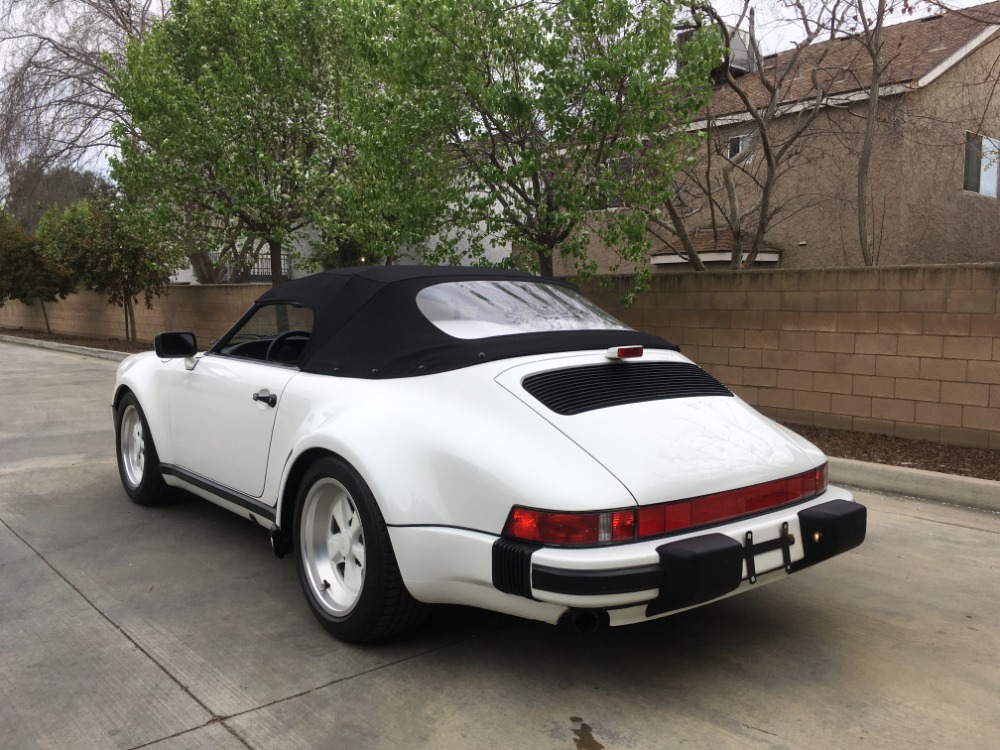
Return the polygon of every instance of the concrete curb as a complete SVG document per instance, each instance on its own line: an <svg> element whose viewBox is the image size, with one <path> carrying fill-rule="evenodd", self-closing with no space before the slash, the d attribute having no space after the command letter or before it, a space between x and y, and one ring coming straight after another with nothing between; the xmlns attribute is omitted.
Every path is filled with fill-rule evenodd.
<svg viewBox="0 0 1000 750"><path fill-rule="evenodd" d="M964 505L1000 512L1000 482L883 464L863 462L849 459L829 457L829 478L832 483L849 485L872 490Z"/></svg>
<svg viewBox="0 0 1000 750"><path fill-rule="evenodd" d="M23 338L4 334L0 334L0 341L71 353L119 362L131 355L123 352L86 347L50 341L28 338Z"/></svg>
<svg viewBox="0 0 1000 750"><path fill-rule="evenodd" d="M829 457L829 477L831 482L875 491L879 491L959 504L1000 512L1000 482L985 480L935 472L833 457ZM32 346L116 361L120 361L131 355L125 353L0 334L0 341Z"/></svg>

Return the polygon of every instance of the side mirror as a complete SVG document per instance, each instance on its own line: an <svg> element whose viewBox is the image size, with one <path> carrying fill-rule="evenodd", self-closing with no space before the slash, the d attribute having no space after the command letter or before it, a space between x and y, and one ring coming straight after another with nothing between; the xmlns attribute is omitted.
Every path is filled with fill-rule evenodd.
<svg viewBox="0 0 1000 750"><path fill-rule="evenodd" d="M157 356L163 359L185 357L193 357L197 352L197 346L195 334L190 332L162 332L155 335L154 342L154 348Z"/></svg>

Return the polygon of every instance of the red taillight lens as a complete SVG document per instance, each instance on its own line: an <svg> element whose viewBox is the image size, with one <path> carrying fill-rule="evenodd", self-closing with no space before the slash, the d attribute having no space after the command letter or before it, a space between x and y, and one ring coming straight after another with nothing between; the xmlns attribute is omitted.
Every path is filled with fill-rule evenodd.
<svg viewBox="0 0 1000 750"><path fill-rule="evenodd" d="M826 464L815 469L789 478L687 500L645 507L638 509L638 538L650 537L694 527L723 522L791 503L812 498L822 493L827 487Z"/></svg>
<svg viewBox="0 0 1000 750"><path fill-rule="evenodd" d="M635 513L631 510L610 511L595 513L553 513L537 510L515 507L512 511L504 529L504 536L544 544L572 546L586 546L634 540Z"/></svg>
<svg viewBox="0 0 1000 750"><path fill-rule="evenodd" d="M503 531L504 536L529 542L567 546L589 546L642 539L727 521L814 497L826 491L826 463L819 467L793 477L686 500L647 506L636 510L613 510L596 513L555 513L527 508L513 508Z"/></svg>
<svg viewBox="0 0 1000 750"><path fill-rule="evenodd" d="M606 358L614 360L637 358L642 358L644 351L642 345L631 345L627 346L612 347L606 351Z"/></svg>

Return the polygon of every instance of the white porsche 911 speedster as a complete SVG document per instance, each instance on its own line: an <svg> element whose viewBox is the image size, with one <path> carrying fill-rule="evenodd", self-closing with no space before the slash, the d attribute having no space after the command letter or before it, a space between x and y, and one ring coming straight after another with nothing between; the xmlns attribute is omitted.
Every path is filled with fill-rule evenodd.
<svg viewBox="0 0 1000 750"><path fill-rule="evenodd" d="M629 328L584 299L573 285L509 271L461 268L389 266L327 271L272 288L210 349L199 354L194 333L158 333L154 351L133 356L121 363L112 395L118 464L125 491L137 504L154 505L180 487L267 527L277 556L292 553L310 610L334 636L351 642L379 639L417 624L433 602L469 605L553 623L567 619L580 630L645 621L753 588L858 546L866 535L866 511L847 491L827 484L826 457L813 445L755 411L665 340Z"/></svg>

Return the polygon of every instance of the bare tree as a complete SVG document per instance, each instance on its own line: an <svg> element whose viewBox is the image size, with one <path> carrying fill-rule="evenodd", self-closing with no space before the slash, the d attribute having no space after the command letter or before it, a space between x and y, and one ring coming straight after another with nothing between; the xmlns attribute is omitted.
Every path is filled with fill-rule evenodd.
<svg viewBox="0 0 1000 750"><path fill-rule="evenodd" d="M902 110L899 91L893 91L892 67L899 51L887 42L884 33L886 21L925 10L958 16L974 25L993 26L997 21L996 13L984 13L976 8L951 8L949 3L925 0L852 0L850 21L843 33L858 45L870 69L870 77L864 83L864 130L860 146L856 149L858 157L856 214L859 244L864 264L868 266L878 265L881 233L877 230L884 220L887 197L879 195L873 183L872 163L877 154L877 137L886 126L898 126L900 118L907 120L907 130L922 133L933 130L934 124L960 117L954 113L923 113L919 104L914 103ZM1000 85L1000 53L994 57L984 78L988 91L975 105L981 110L977 116L980 132L996 108L996 99Z"/></svg>
<svg viewBox="0 0 1000 750"><path fill-rule="evenodd" d="M111 124L122 121L122 109L117 97L105 86L109 60L122 61L128 40L139 38L154 21L168 14L168 0L0 0L0 111L0 160L5 166L25 161L29 156L47 168L55 164L78 165L94 161L106 150L115 147L110 138Z"/></svg>
<svg viewBox="0 0 1000 750"><path fill-rule="evenodd" d="M801 28L802 39L791 51L760 61L753 9L746 0L736 21L726 21L713 6L698 0L691 6L701 11L717 26L727 48L733 49L738 36L745 41L753 63L749 72L734 67L731 56L717 72L718 88L702 121L706 136L704 156L696 167L686 170L665 202L666 216L650 222L649 231L698 270L706 269L692 238L692 231L708 223L716 246L723 231L730 241L730 268L751 268L764 245L765 235L779 213L790 208L773 204L775 189L782 175L803 161L803 139L820 112L825 97L824 86L817 73L824 61L824 54L815 54L810 45L842 22L846 6L842 0L825 0L808 6L801 0L788 0L785 4L793 21ZM734 151L727 136L735 129L744 131ZM711 110L715 101L724 106L722 113Z"/></svg>
<svg viewBox="0 0 1000 750"><path fill-rule="evenodd" d="M872 266L876 263L875 240L871 224L876 220L870 173L882 91L881 86L882 78L890 63L882 35L882 30L888 13L895 10L893 3L886 0L877 0L872 6L861 0L853 4L852 15L857 29L848 35L860 44L871 65L870 79L867 86L864 135L859 154L857 174L857 224L860 249L865 266Z"/></svg>
<svg viewBox="0 0 1000 750"><path fill-rule="evenodd" d="M113 192L112 185L96 173L59 165L47 168L37 159L29 157L8 169L8 186L5 199L6 208L18 221L26 233L34 234L42 215L51 208L65 208L81 199L108 196Z"/></svg>

